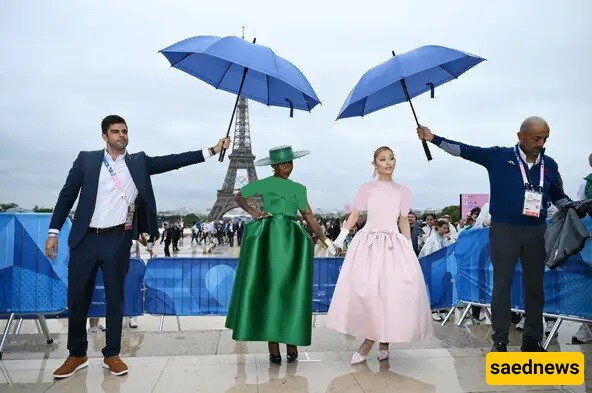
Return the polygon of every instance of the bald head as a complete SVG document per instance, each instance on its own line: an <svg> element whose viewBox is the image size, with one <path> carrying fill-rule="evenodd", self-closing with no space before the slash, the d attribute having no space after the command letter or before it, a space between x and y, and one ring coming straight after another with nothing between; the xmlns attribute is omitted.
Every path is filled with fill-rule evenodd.
<svg viewBox="0 0 592 393"><path fill-rule="evenodd" d="M532 130L541 129L546 129L548 132L550 129L548 123L542 118L538 116L533 116L526 118L522 123L520 127L520 132L528 132Z"/></svg>
<svg viewBox="0 0 592 393"><path fill-rule="evenodd" d="M543 148L550 134L550 128L547 122L542 118L535 115L524 120L517 135L520 142L520 147L527 157L527 162L535 162Z"/></svg>

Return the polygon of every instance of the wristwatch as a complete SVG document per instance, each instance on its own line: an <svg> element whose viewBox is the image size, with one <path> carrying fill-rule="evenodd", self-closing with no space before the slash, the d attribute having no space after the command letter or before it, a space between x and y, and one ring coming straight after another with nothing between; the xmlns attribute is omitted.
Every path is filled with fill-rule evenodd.
<svg viewBox="0 0 592 393"><path fill-rule="evenodd" d="M212 156L216 155L216 153L214 147L209 147L211 148L208 148L210 153Z"/></svg>

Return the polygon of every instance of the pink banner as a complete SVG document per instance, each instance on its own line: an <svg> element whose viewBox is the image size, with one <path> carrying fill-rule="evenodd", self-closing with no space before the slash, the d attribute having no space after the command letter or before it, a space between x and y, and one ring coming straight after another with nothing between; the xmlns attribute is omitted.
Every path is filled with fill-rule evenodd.
<svg viewBox="0 0 592 393"><path fill-rule="evenodd" d="M461 210L461 218L465 217L474 207L481 207L489 201L489 194L460 194Z"/></svg>

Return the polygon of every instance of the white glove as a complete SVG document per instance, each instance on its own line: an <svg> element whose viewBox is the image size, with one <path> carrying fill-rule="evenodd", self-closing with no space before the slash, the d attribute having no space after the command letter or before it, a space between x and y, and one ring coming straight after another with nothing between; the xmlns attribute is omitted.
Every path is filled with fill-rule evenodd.
<svg viewBox="0 0 592 393"><path fill-rule="evenodd" d="M336 247L343 249L344 242L345 238L349 235L349 230L343 227L342 226L340 233L337 238L333 241L333 245Z"/></svg>
<svg viewBox="0 0 592 393"><path fill-rule="evenodd" d="M337 254L337 252L334 246L333 245L332 243L327 249L328 253L330 253L332 256L336 256Z"/></svg>

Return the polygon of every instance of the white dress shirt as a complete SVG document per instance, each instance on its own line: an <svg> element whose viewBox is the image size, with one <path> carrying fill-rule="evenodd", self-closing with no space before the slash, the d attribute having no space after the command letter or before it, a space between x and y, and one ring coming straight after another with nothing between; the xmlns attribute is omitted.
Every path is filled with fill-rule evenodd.
<svg viewBox="0 0 592 393"><path fill-rule="evenodd" d="M117 187L104 163L102 161L100 171L95 208L89 227L98 228L107 228L125 223L129 201L134 204L138 191L133 181L125 160L127 152L119 156L114 160L105 150L104 155L120 182L125 196L125 200ZM202 152L204 158L206 159L211 157L209 149L203 149ZM57 236L61 232L57 229L49 229L49 234Z"/></svg>
<svg viewBox="0 0 592 393"><path fill-rule="evenodd" d="M107 228L125 223L129 205L134 205L138 192L137 188L133 181L125 160L127 152L113 160L111 156L105 151L104 155L119 181L123 190L123 195L117 187L115 182L104 163L102 162L99 179L95 209L92 217L89 226L95 228ZM209 158L211 155L207 148L202 151L204 158Z"/></svg>
<svg viewBox="0 0 592 393"><path fill-rule="evenodd" d="M541 159L541 157L540 153L535 161L535 163L531 163L527 161L527 157L525 153L523 152L521 148L518 148L518 151L520 156L523 161L527 163L528 167L528 169L531 169L533 166L534 165L539 163Z"/></svg>
<svg viewBox="0 0 592 393"><path fill-rule="evenodd" d="M126 153L117 157L114 161L106 151L104 156L114 172L122 187L123 195L117 187L116 183L103 162L101 164L95 207L89 226L95 228L107 228L125 223L129 204L133 205L138 194L138 191L133 181L125 160Z"/></svg>

